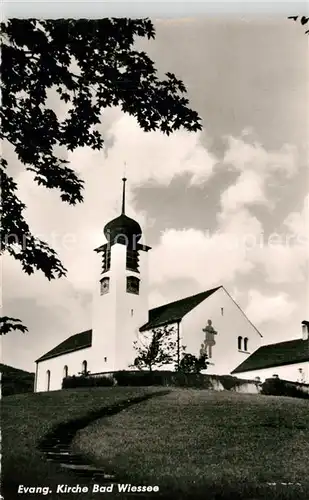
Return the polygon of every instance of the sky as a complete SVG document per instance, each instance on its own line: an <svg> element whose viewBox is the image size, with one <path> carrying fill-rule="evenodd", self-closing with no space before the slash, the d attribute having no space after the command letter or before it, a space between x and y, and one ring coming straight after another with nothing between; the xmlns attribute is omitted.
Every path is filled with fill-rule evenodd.
<svg viewBox="0 0 309 500"><path fill-rule="evenodd" d="M115 108L104 111L100 128L105 140L104 150L96 153L88 148L80 148L72 153L64 152L74 169L85 181L84 203L74 207L61 202L58 192L39 187L33 181L33 175L20 165L10 145L4 143L3 154L9 161L9 168L18 185L20 198L27 206L25 215L34 234L48 242L57 252L68 272L66 277L50 282L39 272L31 276L24 275L18 262L5 254L2 261L4 314L21 319L29 329L28 333L11 332L2 340L2 359L4 363L31 371L36 368L33 361L69 336L91 327L93 291L100 277L100 257L92 250L104 242L103 226L121 211L121 180L126 162L127 190L127 213L142 225L144 243L153 247L149 254L149 306L153 307L220 285L224 286L263 335L264 344L301 337L301 320L309 319L308 261L309 195L308 170L308 75L308 38L299 24L279 18L221 18L155 20L156 41L137 41L137 47L146 51L155 62L160 77L170 70L186 84L191 107L202 117L203 130L197 133L179 131L168 137L158 132L144 133L134 119ZM66 106L51 91L48 104L61 116L65 116Z"/></svg>

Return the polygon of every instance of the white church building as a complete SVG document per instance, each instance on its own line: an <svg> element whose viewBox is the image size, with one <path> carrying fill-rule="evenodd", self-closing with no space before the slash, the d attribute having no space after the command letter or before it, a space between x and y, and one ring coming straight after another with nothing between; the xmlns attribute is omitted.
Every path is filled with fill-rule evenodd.
<svg viewBox="0 0 309 500"><path fill-rule="evenodd" d="M271 350L272 356L269 360L275 359L276 344L269 350L262 346L262 335L251 322L222 285L205 291L149 310L148 305L148 260L151 248L142 243L142 231L140 225L125 214L125 187L126 179L123 179L122 211L120 216L107 223L103 231L107 241L95 250L101 258L102 264L101 275L97 277L93 300L92 328L68 337L62 342L36 360L35 392L61 389L64 376L88 372L92 374L105 373L130 369L136 356L133 344L146 333L165 326L172 327L178 346L186 346L186 352L198 356L202 350L207 352L209 365L206 373L221 375L234 374L242 378L251 379L262 374L262 368L270 369L272 375L272 365L262 363L261 359L267 359ZM288 348L284 362L286 367L290 355L296 357L291 363L304 369L309 383L309 361L308 338L304 335L297 344ZM280 352L284 351L285 346L279 346ZM277 359L282 360L282 354Z"/></svg>

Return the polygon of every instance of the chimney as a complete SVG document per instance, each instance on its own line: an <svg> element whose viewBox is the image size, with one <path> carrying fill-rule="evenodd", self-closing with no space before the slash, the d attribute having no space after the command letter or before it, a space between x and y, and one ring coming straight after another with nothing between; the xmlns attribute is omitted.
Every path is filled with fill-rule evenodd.
<svg viewBox="0 0 309 500"><path fill-rule="evenodd" d="M309 332L309 322L307 321L302 321L302 339L304 340L308 340Z"/></svg>

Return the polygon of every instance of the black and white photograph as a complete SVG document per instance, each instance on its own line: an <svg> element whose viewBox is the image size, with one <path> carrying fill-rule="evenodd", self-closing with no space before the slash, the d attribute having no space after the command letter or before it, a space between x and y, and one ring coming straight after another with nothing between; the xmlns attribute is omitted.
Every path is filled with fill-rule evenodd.
<svg viewBox="0 0 309 500"><path fill-rule="evenodd" d="M100 17L8 17L1 21L1 278L2 282L1 341L1 498L5 500L41 499L92 500L100 499L217 500L307 500L309 496L308 458L309 454L309 111L309 16L291 11L289 15L227 15Z"/></svg>

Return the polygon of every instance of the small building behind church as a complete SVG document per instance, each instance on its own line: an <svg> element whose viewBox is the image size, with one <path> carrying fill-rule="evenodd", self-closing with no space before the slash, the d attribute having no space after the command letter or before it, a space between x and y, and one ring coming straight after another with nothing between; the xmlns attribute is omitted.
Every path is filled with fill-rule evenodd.
<svg viewBox="0 0 309 500"><path fill-rule="evenodd" d="M302 383L309 384L309 322L304 320L301 326L301 336L297 339L262 346L234 369L231 373L239 378L252 379L259 378L262 382L267 378L278 377L284 380Z"/></svg>

